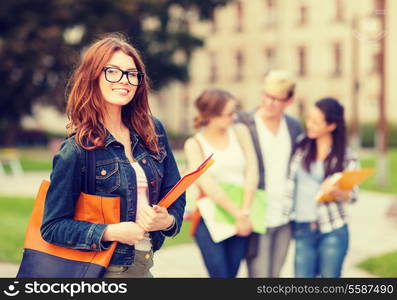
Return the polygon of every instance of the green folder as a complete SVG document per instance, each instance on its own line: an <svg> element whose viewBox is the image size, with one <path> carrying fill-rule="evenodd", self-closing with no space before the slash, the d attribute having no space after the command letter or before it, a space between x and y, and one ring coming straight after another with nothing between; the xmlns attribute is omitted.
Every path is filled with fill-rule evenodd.
<svg viewBox="0 0 397 300"><path fill-rule="evenodd" d="M257 233L265 233L266 231L265 221L267 204L266 199L266 191L259 189L257 189L256 193L255 193L251 209L251 213L250 217L253 227L253 231ZM228 196L238 207L242 207L243 203L244 189L242 186L238 186L234 184L226 183L220 183L220 185ZM221 207L216 204L215 213L215 220L219 222L230 224L235 224L236 221L234 216Z"/></svg>

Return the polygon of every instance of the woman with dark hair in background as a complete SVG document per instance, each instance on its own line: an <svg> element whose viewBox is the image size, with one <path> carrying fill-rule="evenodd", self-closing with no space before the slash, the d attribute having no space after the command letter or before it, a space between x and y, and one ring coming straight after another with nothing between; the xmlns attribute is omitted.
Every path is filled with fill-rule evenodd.
<svg viewBox="0 0 397 300"><path fill-rule="evenodd" d="M86 51L71 80L67 106L67 114L70 120L68 127L69 135L54 158L50 184L45 203L45 209L41 232L43 239L50 243L73 249L92 251L108 250L113 240L118 242L104 277L152 277L150 270L153 264L153 252L162 247L165 237L174 236L180 231L185 203L185 194L181 195L168 209L156 205L181 178L163 126L160 121L150 115L148 100L148 82L144 65L136 49L120 35L111 35L94 42ZM86 171L85 151L95 151L96 163L96 177L95 193L120 197L120 223L110 225L74 220L75 205L81 191L84 191L84 180Z"/></svg>
<svg viewBox="0 0 397 300"><path fill-rule="evenodd" d="M236 234L219 242L214 242L204 220L200 218L193 219L192 232L200 249L202 256L210 277L233 277L237 275L240 264L245 255L248 241L247 236L252 232L252 225L249 217L253 198L258 184L257 164L253 145L247 127L242 124L233 124L236 117L236 99L226 91L215 89L205 91L194 101L199 115L195 119L195 128L200 130L185 142L185 153L187 158L188 168L192 169L212 153L215 161L214 165L198 179L197 185L201 192L217 205L221 207L234 217L235 221ZM234 185L242 187L243 193L242 206L238 206L224 190L222 184Z"/></svg>
<svg viewBox="0 0 397 300"><path fill-rule="evenodd" d="M293 219L293 235L295 239L295 277L340 277L344 259L347 253L349 236L348 231L346 210L345 206L347 202L352 202L355 198L351 190L342 190L330 180L330 175L350 169L358 168L358 160L347 149L346 127L344 117L344 108L335 98L325 98L316 102L314 107L310 111L307 118L307 136L302 139L291 161L289 179L289 192L293 202L291 218ZM334 200L327 202L316 202L316 196L319 191L332 195Z"/></svg>

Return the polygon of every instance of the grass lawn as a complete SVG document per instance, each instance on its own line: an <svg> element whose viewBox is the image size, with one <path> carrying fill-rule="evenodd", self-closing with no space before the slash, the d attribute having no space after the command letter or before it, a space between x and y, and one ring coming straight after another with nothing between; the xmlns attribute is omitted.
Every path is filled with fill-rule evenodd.
<svg viewBox="0 0 397 300"><path fill-rule="evenodd" d="M52 161L50 160L41 160L24 157L21 157L20 160L21 165L24 172L45 171L51 171L52 165ZM5 163L4 169L6 173L7 174L11 174L11 170L9 165Z"/></svg>
<svg viewBox="0 0 397 300"><path fill-rule="evenodd" d="M31 171L50 171L52 167L52 161L50 160L41 160L33 159L25 157L21 157L21 162L23 170L28 172Z"/></svg>
<svg viewBox="0 0 397 300"><path fill-rule="evenodd" d="M388 184L382 187L376 185L376 174L373 175L361 185L362 189L386 193L397 194L397 149L393 149L389 151L388 156L389 176L389 180ZM376 163L375 159L376 153L374 153L365 158L361 159L361 166L364 168L376 168Z"/></svg>
<svg viewBox="0 0 397 300"><path fill-rule="evenodd" d="M176 237L172 238L166 238L163 247L175 246L177 245L189 243L193 242L193 238L190 236L189 232L191 224L191 222L183 222L183 224L180 232Z"/></svg>
<svg viewBox="0 0 397 300"><path fill-rule="evenodd" d="M2 242L0 245L0 261L7 261L17 263L19 263L21 259L24 239L26 227L28 223L32 208L34 199L32 198L22 198L0 197L0 239Z"/></svg>
<svg viewBox="0 0 397 300"><path fill-rule="evenodd" d="M397 251L387 253L376 257L372 257L365 260L361 262L358 266L363 269L377 276L382 277L397 277Z"/></svg>

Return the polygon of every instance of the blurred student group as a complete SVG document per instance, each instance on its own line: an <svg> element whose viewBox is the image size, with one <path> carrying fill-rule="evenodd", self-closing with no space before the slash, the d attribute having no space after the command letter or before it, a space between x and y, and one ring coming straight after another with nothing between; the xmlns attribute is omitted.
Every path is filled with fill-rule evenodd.
<svg viewBox="0 0 397 300"><path fill-rule="evenodd" d="M310 109L305 120L306 132L303 131L299 121L284 113L287 106L292 105L296 83L288 71L272 69L265 78L262 86L263 94L257 109L251 112L236 112L236 99L227 91L216 89L205 90L195 101L198 114L194 120L195 128L200 131L185 141L185 152L188 168L193 168L211 154L215 162L202 177L198 179L197 209L186 214L185 219L192 221L191 232L195 238L210 277L236 277L241 261L247 259L248 277L278 277L287 255L291 238L295 239L294 273L296 277L340 277L344 259L348 249L349 234L346 205L356 200L356 189L343 187L331 176L349 170L357 170L359 166L357 156L348 149L344 109L337 99L329 97L318 99ZM321 194L328 195L324 200Z"/></svg>

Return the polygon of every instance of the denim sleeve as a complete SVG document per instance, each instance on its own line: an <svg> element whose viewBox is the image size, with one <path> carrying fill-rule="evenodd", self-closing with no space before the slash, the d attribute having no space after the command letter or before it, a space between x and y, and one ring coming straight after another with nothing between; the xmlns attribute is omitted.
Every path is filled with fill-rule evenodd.
<svg viewBox="0 0 397 300"><path fill-rule="evenodd" d="M101 244L101 239L107 224L96 224L84 221L78 221L73 219L75 208L75 204L79 197L81 189L82 173L82 164L81 159L83 152L68 139L63 144L59 152L54 156L52 173L50 177L51 181L46 197L43 221L41 227L41 233L44 240L50 243L64 247L81 250L98 251L105 249L105 246Z"/></svg>
<svg viewBox="0 0 397 300"><path fill-rule="evenodd" d="M162 124L157 120L155 120L158 131L161 136L160 138L165 147L167 154L164 160L164 175L161 186L160 191L160 200L164 197L181 178L176 162L168 141L167 135ZM182 224L183 218L186 203L185 196L185 192L168 208L168 213L173 215L175 219L175 223L173 227L168 230L164 230L160 231L163 235L168 237L172 237L176 236L179 232Z"/></svg>

